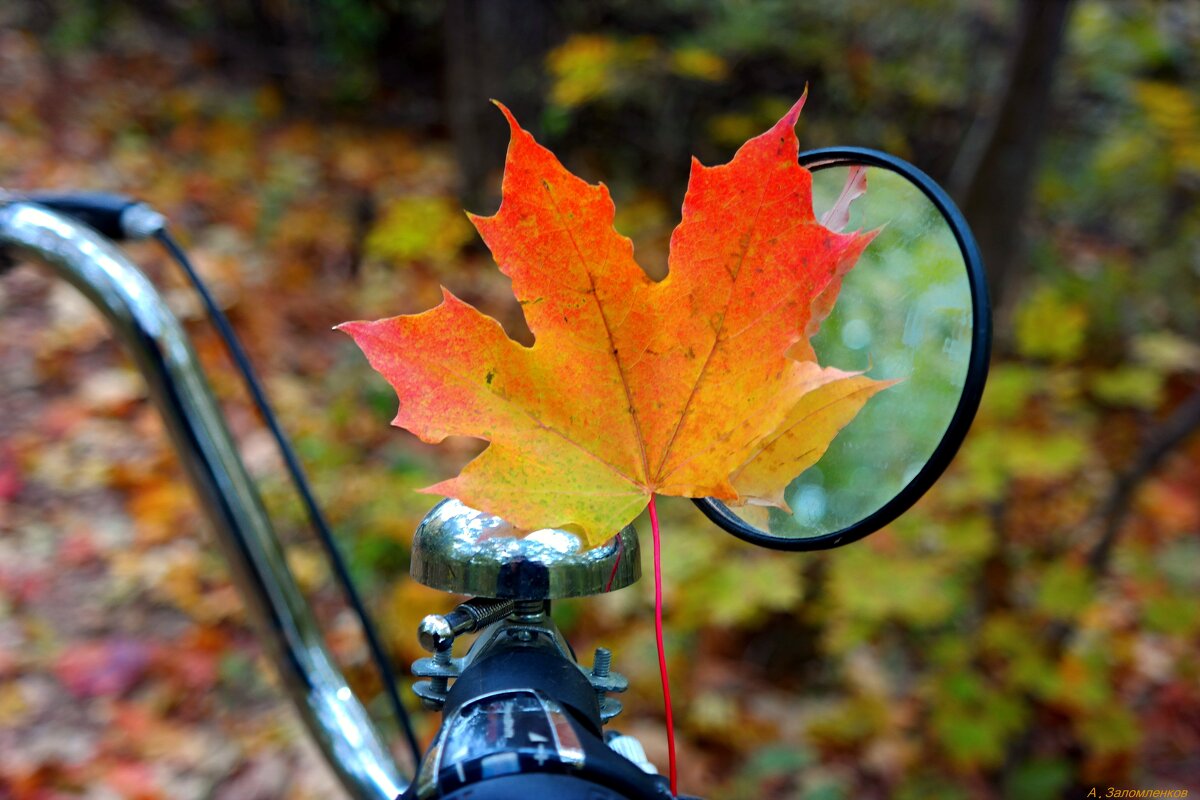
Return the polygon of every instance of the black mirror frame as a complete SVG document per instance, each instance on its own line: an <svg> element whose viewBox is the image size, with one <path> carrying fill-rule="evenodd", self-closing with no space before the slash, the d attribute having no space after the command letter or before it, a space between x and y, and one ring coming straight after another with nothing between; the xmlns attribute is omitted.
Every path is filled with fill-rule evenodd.
<svg viewBox="0 0 1200 800"><path fill-rule="evenodd" d="M980 403L989 367L992 333L991 311L983 262L973 235L964 217L945 191L924 172L904 160L874 149L851 147L832 147L802 152L798 162L811 171L830 167L862 165L884 168L904 176L921 190L948 221L964 258L971 290L973 328L966 380L957 407L941 440L920 472L894 497L870 515L843 529L808 538L783 537L766 534L737 517L725 504L712 498L700 498L693 501L710 521L727 532L752 544L776 550L799 552L831 549L855 542L884 527L912 507L942 475L964 440Z"/></svg>

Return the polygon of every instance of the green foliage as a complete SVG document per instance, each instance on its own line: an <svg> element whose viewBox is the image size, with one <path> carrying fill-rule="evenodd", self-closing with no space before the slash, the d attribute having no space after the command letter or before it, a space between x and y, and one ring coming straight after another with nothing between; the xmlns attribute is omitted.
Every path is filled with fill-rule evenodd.
<svg viewBox="0 0 1200 800"><path fill-rule="evenodd" d="M952 763L961 768L994 767L1002 761L1009 738L1024 727L1029 711L1020 698L997 691L983 676L971 671L961 671L937 676L932 691L930 729L934 739L945 752Z"/></svg>
<svg viewBox="0 0 1200 800"><path fill-rule="evenodd" d="M1103 713L1112 705L1115 699L1115 686L1112 680L1113 672L1116 666L1111 637L1100 636L1084 642L1064 657L1056 673L1047 683L1047 697L1077 712L1082 720Z"/></svg>
<svg viewBox="0 0 1200 800"><path fill-rule="evenodd" d="M1035 696L1043 696L1053 688L1053 677L1056 666L1045 643L1029 635L1028 623L1024 617L1012 613L998 612L990 616L982 626L981 654L998 667L1004 685L1011 691L1026 693Z"/></svg>
<svg viewBox="0 0 1200 800"><path fill-rule="evenodd" d="M881 734L887 726L888 712L886 698L855 694L815 709L808 723L808 735L816 742L830 748L861 747Z"/></svg>
<svg viewBox="0 0 1200 800"><path fill-rule="evenodd" d="M947 622L962 598L963 587L947 562L915 554L885 554L873 552L867 546L840 551L830 558L828 585L829 599L836 611L831 613L829 646L837 651L844 651L873 638L885 623L895 622L917 631L926 630Z"/></svg>
<svg viewBox="0 0 1200 800"><path fill-rule="evenodd" d="M1093 598L1095 591L1091 577L1084 565L1070 561L1061 561L1050 566L1042 573L1035 600L1035 608L1054 618L1071 619L1077 617Z"/></svg>
<svg viewBox="0 0 1200 800"><path fill-rule="evenodd" d="M1070 784L1072 777L1072 770L1069 764L1062 760L1037 759L1018 766L1009 777L1005 784L1004 797L1010 800L1050 800L1061 797L1063 792Z"/></svg>
<svg viewBox="0 0 1200 800"><path fill-rule="evenodd" d="M48 44L54 51L63 54L95 45L107 29L106 24L112 21L111 16L116 10L111 0L80 0L70 4L56 20L48 38Z"/></svg>
<svg viewBox="0 0 1200 800"><path fill-rule="evenodd" d="M968 800L971 796L970 792L964 787L956 784L951 778L941 776L917 775L905 781L900 787L895 796L896 800L924 800L935 797L941 800Z"/></svg>
<svg viewBox="0 0 1200 800"><path fill-rule="evenodd" d="M1144 601L1142 609L1142 622L1147 631L1174 637L1187 638L1195 635L1200 629L1200 608L1191 595L1168 592L1153 594Z"/></svg>
<svg viewBox="0 0 1200 800"><path fill-rule="evenodd" d="M1158 408L1162 403L1165 376L1161 371L1145 366L1129 365L1094 374L1091 379L1091 391L1099 400L1112 405L1151 410Z"/></svg>
<svg viewBox="0 0 1200 800"><path fill-rule="evenodd" d="M1043 287L1020 309L1016 322L1016 339L1018 348L1023 355L1037 359L1046 359L1057 362L1069 362L1078 358L1082 352L1087 331L1087 312L1081 304L1067 300L1059 293L1047 287Z"/></svg>
<svg viewBox="0 0 1200 800"><path fill-rule="evenodd" d="M723 533L699 527L693 519L687 527L681 527L677 543L669 547L664 555L664 571L667 581L679 590L673 605L673 622L683 630L692 630L705 625L728 626L750 626L772 611L792 610L801 596L801 578L799 565L771 557L767 554L739 546ZM643 549L643 574L652 574L649 547ZM692 592L685 587L703 586L702 592Z"/></svg>
<svg viewBox="0 0 1200 800"><path fill-rule="evenodd" d="M1127 753L1136 747L1141 737L1137 718L1129 709L1115 705L1107 705L1077 719L1077 730L1086 747L1098 757Z"/></svg>
<svg viewBox="0 0 1200 800"><path fill-rule="evenodd" d="M1168 586L1182 593L1190 593L1200 589L1200 543L1194 536L1169 542L1162 546L1151 569L1151 574L1165 578Z"/></svg>
<svg viewBox="0 0 1200 800"><path fill-rule="evenodd" d="M613 97L633 89L639 72L656 59L656 47L653 41L643 37L623 41L608 37L589 35L576 35L550 53L547 59L547 65L554 80L551 90L551 101L564 109L571 109L589 102Z"/></svg>
<svg viewBox="0 0 1200 800"><path fill-rule="evenodd" d="M753 796L765 786L786 786L793 787L800 782L802 776L811 771L816 765L816 757L808 747L765 746L750 754L728 787L716 797L732 800Z"/></svg>
<svg viewBox="0 0 1200 800"><path fill-rule="evenodd" d="M1045 379L1045 371L1036 367L1017 363L1001 363L992 368L988 377L981 413L998 422L1010 423L1019 421L1019 417L1032 397L1042 389Z"/></svg>
<svg viewBox="0 0 1200 800"><path fill-rule="evenodd" d="M464 245L473 239L474 231L454 200L446 197L406 197L395 200L384 209L380 219L371 230L366 241L366 252L368 256L388 261L408 262L423 261L444 264L453 259Z"/></svg>

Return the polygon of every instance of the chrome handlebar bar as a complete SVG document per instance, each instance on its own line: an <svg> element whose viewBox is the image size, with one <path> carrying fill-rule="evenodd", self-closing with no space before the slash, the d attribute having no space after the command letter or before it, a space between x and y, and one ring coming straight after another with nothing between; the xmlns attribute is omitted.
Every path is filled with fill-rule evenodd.
<svg viewBox="0 0 1200 800"><path fill-rule="evenodd" d="M44 263L58 276L75 286L104 314L147 381L150 392L233 571L233 577L272 656L286 690L308 730L350 795L361 800L393 800L409 786L380 734L328 652L310 608L296 584L257 491L237 451L222 414L184 330L152 284L118 248L87 227L34 204L0 195L0 249Z"/></svg>

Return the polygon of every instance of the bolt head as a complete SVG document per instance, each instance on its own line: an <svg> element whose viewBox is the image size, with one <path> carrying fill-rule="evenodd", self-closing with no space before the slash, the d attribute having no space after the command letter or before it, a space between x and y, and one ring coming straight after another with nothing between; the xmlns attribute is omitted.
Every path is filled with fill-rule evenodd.
<svg viewBox="0 0 1200 800"><path fill-rule="evenodd" d="M449 647L453 643L454 633L450 625L442 615L427 615L420 623L418 629L418 637L421 647L431 653L436 653Z"/></svg>

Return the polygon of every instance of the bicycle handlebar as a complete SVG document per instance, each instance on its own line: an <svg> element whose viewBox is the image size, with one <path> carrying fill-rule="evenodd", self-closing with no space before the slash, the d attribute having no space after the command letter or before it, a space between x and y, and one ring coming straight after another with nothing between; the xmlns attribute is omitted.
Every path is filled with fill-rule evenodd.
<svg viewBox="0 0 1200 800"><path fill-rule="evenodd" d="M0 251L7 247L42 262L84 294L105 315L147 381L150 392L228 560L239 589L280 670L282 682L312 736L350 795L363 800L393 800L409 787L378 731L329 653L309 607L295 581L257 491L239 455L185 331L153 286L119 249L85 226L32 203L0 199Z"/></svg>

